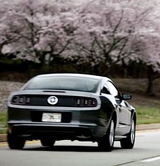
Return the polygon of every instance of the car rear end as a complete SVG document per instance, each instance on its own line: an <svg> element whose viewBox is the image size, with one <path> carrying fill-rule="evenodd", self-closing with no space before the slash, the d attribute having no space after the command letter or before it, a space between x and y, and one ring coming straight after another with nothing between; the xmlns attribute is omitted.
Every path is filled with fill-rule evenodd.
<svg viewBox="0 0 160 166"><path fill-rule="evenodd" d="M56 139L81 139L82 137L85 139L94 139L96 136L97 125L101 104L101 102L99 98L96 94L92 94L83 92L63 91L48 91L44 90L44 91L39 90L33 91L32 89L28 91L21 91L13 93L10 97L8 103L8 118L9 132L17 135L32 139L38 139L44 135L48 135L52 136ZM51 97L55 97L59 100L55 105L51 105L47 100Z"/></svg>

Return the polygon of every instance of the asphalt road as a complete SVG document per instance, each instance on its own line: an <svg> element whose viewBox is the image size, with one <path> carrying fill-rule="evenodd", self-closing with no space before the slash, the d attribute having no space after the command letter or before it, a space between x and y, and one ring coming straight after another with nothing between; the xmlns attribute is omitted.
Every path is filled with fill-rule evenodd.
<svg viewBox="0 0 160 166"><path fill-rule="evenodd" d="M136 135L136 141L134 149L130 150L122 149L121 150L119 142L116 142L114 148L112 152L104 152L98 151L96 143L73 141L75 142L65 141L57 141L53 149L42 147L39 142L28 142L23 150L11 150L8 148L6 143L0 143L0 166L133 166L137 165L156 166L160 166L160 130L155 131L143 132L138 132Z"/></svg>

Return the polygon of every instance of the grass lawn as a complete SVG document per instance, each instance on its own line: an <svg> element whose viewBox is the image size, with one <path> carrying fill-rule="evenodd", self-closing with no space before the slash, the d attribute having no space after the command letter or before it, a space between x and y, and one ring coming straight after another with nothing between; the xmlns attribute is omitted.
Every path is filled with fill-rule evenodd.
<svg viewBox="0 0 160 166"><path fill-rule="evenodd" d="M143 106L136 106L135 109L136 107L137 115L137 124L145 124L156 123L160 123L160 107L156 107L155 105L155 107Z"/></svg>
<svg viewBox="0 0 160 166"><path fill-rule="evenodd" d="M6 133L7 129L7 113L5 112L0 112L0 133L2 134Z"/></svg>

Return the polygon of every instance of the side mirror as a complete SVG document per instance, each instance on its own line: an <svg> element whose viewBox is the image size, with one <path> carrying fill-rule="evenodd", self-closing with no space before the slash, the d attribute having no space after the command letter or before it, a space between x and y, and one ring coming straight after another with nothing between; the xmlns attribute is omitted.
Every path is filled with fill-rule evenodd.
<svg viewBox="0 0 160 166"><path fill-rule="evenodd" d="M132 96L130 94L124 93L123 93L121 97L122 97L122 100L128 100L132 99Z"/></svg>

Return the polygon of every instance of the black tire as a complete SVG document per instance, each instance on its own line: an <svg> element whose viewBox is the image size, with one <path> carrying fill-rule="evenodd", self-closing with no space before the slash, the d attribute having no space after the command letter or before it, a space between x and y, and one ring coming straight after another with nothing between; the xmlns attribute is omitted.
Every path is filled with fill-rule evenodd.
<svg viewBox="0 0 160 166"><path fill-rule="evenodd" d="M132 149L134 147L135 139L135 134L136 124L134 119L132 119L131 124L131 128L129 134L128 133L127 138L121 140L120 143L122 148L127 149Z"/></svg>
<svg viewBox="0 0 160 166"><path fill-rule="evenodd" d="M46 138L42 138L40 139L42 146L51 147L53 147L54 143L55 145L55 140L54 139Z"/></svg>
<svg viewBox="0 0 160 166"><path fill-rule="evenodd" d="M98 146L100 150L105 151L109 151L107 152L112 151L114 145L115 135L115 124L114 120L111 120L110 125L109 127L106 135L98 141Z"/></svg>
<svg viewBox="0 0 160 166"><path fill-rule="evenodd" d="M7 135L7 139L8 145L10 148L11 149L23 149L23 148L25 144L26 139L25 141L25 139L20 137L13 134L8 133Z"/></svg>

